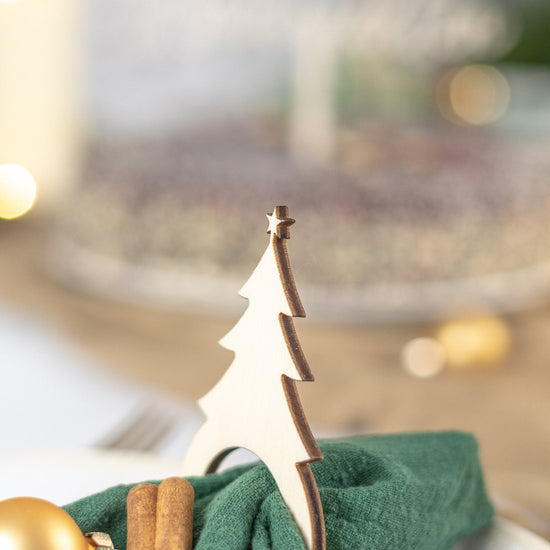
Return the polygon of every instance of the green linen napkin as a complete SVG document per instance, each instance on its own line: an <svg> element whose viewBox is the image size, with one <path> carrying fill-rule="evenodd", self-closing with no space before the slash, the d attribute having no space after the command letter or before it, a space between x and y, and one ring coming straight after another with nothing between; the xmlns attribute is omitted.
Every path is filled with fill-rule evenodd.
<svg viewBox="0 0 550 550"><path fill-rule="evenodd" d="M487 497L475 439L467 433L450 431L446 432L366 436L320 441L325 459L312 465L323 504L328 550L448 550L458 541L486 525L492 519L493 509ZM190 479L195 491L194 532L194 547L198 550L286 550L303 549L304 545L271 475L262 463ZM65 506L83 531L102 531L110 534L117 550L126 550L126 496L132 485L120 485Z"/></svg>

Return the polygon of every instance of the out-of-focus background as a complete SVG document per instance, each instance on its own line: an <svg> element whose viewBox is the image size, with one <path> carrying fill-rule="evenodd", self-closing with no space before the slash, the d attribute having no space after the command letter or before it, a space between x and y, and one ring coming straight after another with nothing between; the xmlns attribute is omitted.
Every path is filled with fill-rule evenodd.
<svg viewBox="0 0 550 550"><path fill-rule="evenodd" d="M134 448L180 456L201 417L192 404L220 378L232 356L216 344L237 320L247 304L236 295L266 247L266 211L286 203L297 222L291 229L290 259L308 318L295 324L317 382L299 386L309 420L319 435L453 428L476 434L490 490L501 513L550 538L550 177L550 8L546 0L372 0L329 2L208 1L0 0L0 445L5 452L19 449ZM118 424L129 427L137 417L144 432L128 442ZM157 420L144 413L154 408Z"/></svg>

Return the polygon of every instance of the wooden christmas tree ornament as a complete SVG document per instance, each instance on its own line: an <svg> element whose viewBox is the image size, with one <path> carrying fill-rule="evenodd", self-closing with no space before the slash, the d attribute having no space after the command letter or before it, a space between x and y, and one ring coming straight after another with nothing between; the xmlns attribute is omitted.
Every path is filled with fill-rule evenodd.
<svg viewBox="0 0 550 550"><path fill-rule="evenodd" d="M235 353L234 360L220 381L198 402L206 415L206 420L191 443L184 465L184 476L201 475L215 471L223 459L233 450L240 447L250 450L260 458L271 472L285 501L299 528L307 548L317 550L325 549L324 519L319 494L309 463L323 458L310 429L297 392L296 381L314 381L313 377L299 343L292 318L305 316L290 267L285 241L290 237L289 226L295 221L288 217L288 207L276 206L272 215L268 213L270 240L262 259L238 294L249 299L248 308L232 330L220 341L221 345Z"/></svg>

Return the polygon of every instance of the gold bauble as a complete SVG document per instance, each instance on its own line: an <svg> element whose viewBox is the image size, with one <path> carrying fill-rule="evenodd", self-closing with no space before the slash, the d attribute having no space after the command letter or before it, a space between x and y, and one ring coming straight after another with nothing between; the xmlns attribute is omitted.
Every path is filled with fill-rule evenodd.
<svg viewBox="0 0 550 550"><path fill-rule="evenodd" d="M71 516L61 508L45 500L29 497L19 497L6 500L0 502L0 550L89 550L89 545L78 526Z"/></svg>

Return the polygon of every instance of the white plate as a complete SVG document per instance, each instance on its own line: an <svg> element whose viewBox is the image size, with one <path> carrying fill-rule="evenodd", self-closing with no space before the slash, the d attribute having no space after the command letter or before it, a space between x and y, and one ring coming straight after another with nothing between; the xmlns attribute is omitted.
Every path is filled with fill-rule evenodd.
<svg viewBox="0 0 550 550"><path fill-rule="evenodd" d="M550 550L550 543L521 527L501 518L497 518L489 528L485 530L477 536L462 543L455 550Z"/></svg>
<svg viewBox="0 0 550 550"><path fill-rule="evenodd" d="M103 490L113 485L165 478L177 474L181 471L182 461L157 457L152 455L121 451L109 451L93 450L52 452L54 451L10 451L2 450L0 454L0 500L16 496L33 496L46 499L59 505L63 505L86 496Z"/></svg>
<svg viewBox="0 0 550 550"><path fill-rule="evenodd" d="M2 337L2 353L0 365L0 450L16 448L22 449L49 448L72 450L91 445L115 428L121 420L128 417L144 403L146 395L142 388L107 372L104 366L96 363L75 347L68 339L45 320L23 311L10 308L0 302L0 333Z"/></svg>
<svg viewBox="0 0 550 550"><path fill-rule="evenodd" d="M95 446L147 408L153 407L156 411L163 412L174 421L173 429L155 450L169 456L182 456L192 436L202 421L196 407L109 372L106 366L95 362L45 320L23 311L11 308L0 302L0 331L2 346L0 357L0 455L12 449L52 449L70 452Z"/></svg>
<svg viewBox="0 0 550 550"><path fill-rule="evenodd" d="M0 500L15 496L34 496L44 498L61 505L117 484L165 478L180 473L182 461L128 452L87 451L77 452L60 452L2 451L0 458ZM490 528L458 546L455 550L550 550L550 543L522 528L498 517Z"/></svg>

